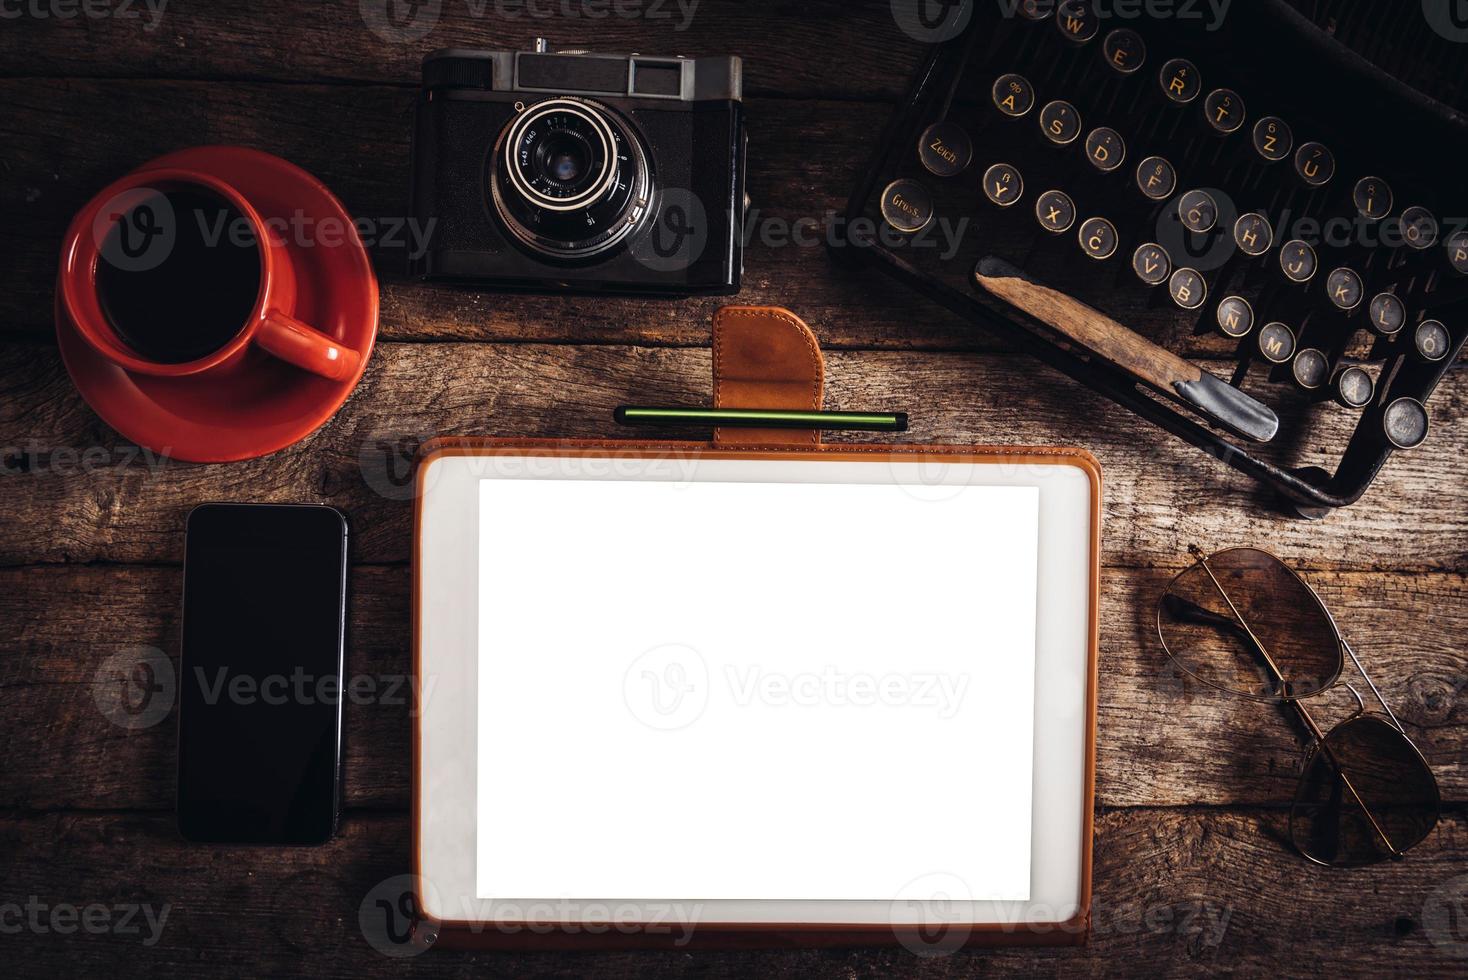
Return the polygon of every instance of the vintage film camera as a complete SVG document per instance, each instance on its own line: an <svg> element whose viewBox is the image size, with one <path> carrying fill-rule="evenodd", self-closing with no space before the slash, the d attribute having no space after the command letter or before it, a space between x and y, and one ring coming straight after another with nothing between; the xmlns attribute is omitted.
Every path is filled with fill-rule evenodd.
<svg viewBox="0 0 1468 980"><path fill-rule="evenodd" d="M413 142L411 213L426 231L428 248L408 261L410 274L421 278L507 288L684 295L737 293L741 279L745 146L740 59L597 54L581 51L550 53L539 39L531 52L443 49L425 57Z"/></svg>

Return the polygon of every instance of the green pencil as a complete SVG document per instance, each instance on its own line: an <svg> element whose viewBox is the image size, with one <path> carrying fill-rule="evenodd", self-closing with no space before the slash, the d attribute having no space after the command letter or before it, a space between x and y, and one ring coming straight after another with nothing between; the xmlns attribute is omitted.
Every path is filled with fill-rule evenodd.
<svg viewBox="0 0 1468 980"><path fill-rule="evenodd" d="M899 432L907 431L907 413L891 413L710 408L622 406L615 409L613 416L617 424L648 426L718 426Z"/></svg>

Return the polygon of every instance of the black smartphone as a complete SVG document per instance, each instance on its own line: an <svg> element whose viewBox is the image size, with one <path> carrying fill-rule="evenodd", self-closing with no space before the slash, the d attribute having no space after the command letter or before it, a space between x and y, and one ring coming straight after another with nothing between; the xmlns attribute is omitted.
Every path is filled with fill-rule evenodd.
<svg viewBox="0 0 1468 980"><path fill-rule="evenodd" d="M300 845L324 843L333 836L339 817L348 530L345 514L328 506L212 503L196 506L187 517L180 672L177 809L180 834L195 842Z"/></svg>

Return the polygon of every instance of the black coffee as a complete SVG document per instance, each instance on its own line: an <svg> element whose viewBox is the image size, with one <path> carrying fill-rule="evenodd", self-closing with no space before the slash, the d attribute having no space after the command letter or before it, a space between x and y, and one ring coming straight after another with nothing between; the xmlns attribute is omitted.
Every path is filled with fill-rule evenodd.
<svg viewBox="0 0 1468 980"><path fill-rule="evenodd" d="M114 224L103 243L96 270L96 284L102 309L118 336L142 358L162 363L180 363L198 359L220 349L240 332L254 307L260 286L260 253L254 233L240 211L223 198L207 190L188 188L154 193L138 202Z"/></svg>

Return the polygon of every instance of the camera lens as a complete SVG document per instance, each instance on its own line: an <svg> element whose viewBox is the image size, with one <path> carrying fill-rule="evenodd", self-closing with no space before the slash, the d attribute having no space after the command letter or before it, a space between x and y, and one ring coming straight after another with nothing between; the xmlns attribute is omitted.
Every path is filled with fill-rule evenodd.
<svg viewBox="0 0 1468 980"><path fill-rule="evenodd" d="M568 134L558 134L545 142L540 153L539 169L550 180L565 186L574 186L579 178L587 172L591 155L584 141Z"/></svg>
<svg viewBox="0 0 1468 980"><path fill-rule="evenodd" d="M490 155L488 180L494 209L518 241L542 254L562 258L585 258L612 248L640 223L647 213L652 190L647 156L630 125L612 110L589 100L567 97L549 99L524 109L505 128Z"/></svg>
<svg viewBox="0 0 1468 980"><path fill-rule="evenodd" d="M542 117L538 124L528 129L521 138L515 163L523 192L534 198L545 198L557 207L579 201L591 185L609 176L610 143L601 129L579 114L561 112Z"/></svg>
<svg viewBox="0 0 1468 980"><path fill-rule="evenodd" d="M571 151L558 151L552 158L553 178L562 182L573 182L583 168L583 161Z"/></svg>

